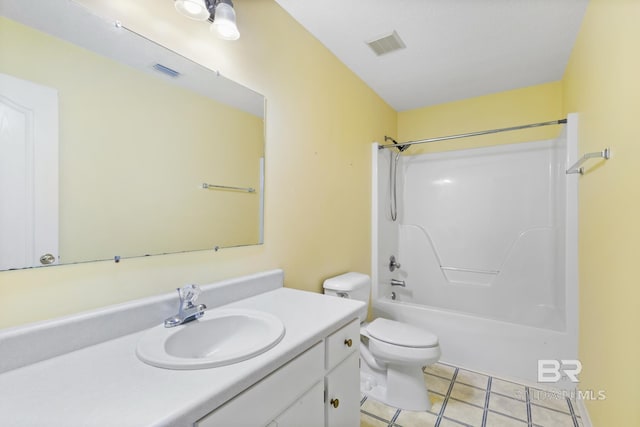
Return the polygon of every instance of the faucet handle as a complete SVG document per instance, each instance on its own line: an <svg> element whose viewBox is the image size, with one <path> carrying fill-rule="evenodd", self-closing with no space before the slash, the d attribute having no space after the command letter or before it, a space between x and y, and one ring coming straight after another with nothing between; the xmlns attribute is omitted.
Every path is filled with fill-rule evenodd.
<svg viewBox="0 0 640 427"><path fill-rule="evenodd" d="M396 257L393 255L391 255L389 261L389 271L393 272L395 269L399 269L401 266L401 264L396 261Z"/></svg>
<svg viewBox="0 0 640 427"><path fill-rule="evenodd" d="M190 284L177 289L179 294L180 301L182 306L188 305L193 305L193 302L197 300L201 292L201 290L198 285Z"/></svg>

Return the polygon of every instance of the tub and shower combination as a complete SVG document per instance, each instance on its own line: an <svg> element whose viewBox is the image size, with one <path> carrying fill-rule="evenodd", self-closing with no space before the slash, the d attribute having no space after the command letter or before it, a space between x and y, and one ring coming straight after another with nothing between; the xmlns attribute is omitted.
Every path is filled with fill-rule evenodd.
<svg viewBox="0 0 640 427"><path fill-rule="evenodd" d="M537 382L538 361L544 359L564 360L577 358L577 176L565 172L577 156L577 115L569 115L558 139L413 155L410 148L397 157L397 148L380 149L378 144L373 145L372 247L373 277L372 303L374 314L421 326L438 335L442 351L442 361L495 375L531 383ZM390 258L393 254L400 268L390 268Z"/></svg>

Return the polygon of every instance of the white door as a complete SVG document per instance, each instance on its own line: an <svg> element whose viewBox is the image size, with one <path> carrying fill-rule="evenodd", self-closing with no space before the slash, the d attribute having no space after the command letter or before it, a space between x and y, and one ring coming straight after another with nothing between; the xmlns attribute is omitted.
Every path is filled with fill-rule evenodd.
<svg viewBox="0 0 640 427"><path fill-rule="evenodd" d="M58 262L58 99L56 90L0 73L0 270L38 266Z"/></svg>

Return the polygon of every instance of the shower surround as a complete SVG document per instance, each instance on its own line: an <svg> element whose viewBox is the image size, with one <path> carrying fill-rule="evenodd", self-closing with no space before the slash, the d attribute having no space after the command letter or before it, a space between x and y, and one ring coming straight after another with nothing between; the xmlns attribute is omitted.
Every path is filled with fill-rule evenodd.
<svg viewBox="0 0 640 427"><path fill-rule="evenodd" d="M558 139L411 156L411 150L400 157L397 170L397 221L392 221L390 215L390 156L395 157L395 150L373 148L373 207L372 212L373 314L422 326L439 336L443 361L496 375L533 383L537 381L538 361L545 359L564 360L577 359L577 175L566 175L565 170L577 157L577 115L570 115ZM389 266L390 255L395 255L401 267L391 273ZM548 385L572 390L573 384L565 379L563 383ZM390 286L391 279L404 280L406 287Z"/></svg>

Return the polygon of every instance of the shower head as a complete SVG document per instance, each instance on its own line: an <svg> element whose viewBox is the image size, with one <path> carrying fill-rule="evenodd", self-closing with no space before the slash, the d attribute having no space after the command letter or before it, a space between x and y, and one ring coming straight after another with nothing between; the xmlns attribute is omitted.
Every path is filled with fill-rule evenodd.
<svg viewBox="0 0 640 427"><path fill-rule="evenodd" d="M410 147L409 145L402 145L400 144L394 139L385 135L385 142L390 140L391 141L398 146L394 147L396 148L400 151L398 152L402 152L404 151Z"/></svg>

